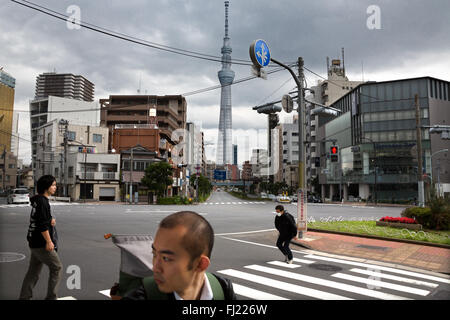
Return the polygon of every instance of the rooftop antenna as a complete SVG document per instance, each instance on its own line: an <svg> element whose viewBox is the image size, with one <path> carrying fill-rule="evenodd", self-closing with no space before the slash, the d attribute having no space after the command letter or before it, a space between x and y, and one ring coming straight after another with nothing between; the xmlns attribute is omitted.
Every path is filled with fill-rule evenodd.
<svg viewBox="0 0 450 320"><path fill-rule="evenodd" d="M364 82L364 73L363 60L361 61L362 73L362 82Z"/></svg>
<svg viewBox="0 0 450 320"><path fill-rule="evenodd" d="M344 47L342 47L342 64L343 74L345 77L345 65L344 60L345 62L344 57Z"/></svg>
<svg viewBox="0 0 450 320"><path fill-rule="evenodd" d="M228 38L228 13L229 1L225 1L225 37Z"/></svg>
<svg viewBox="0 0 450 320"><path fill-rule="evenodd" d="M137 93L140 94L141 90L141 83L142 75L140 75L139 86L138 90L137 88Z"/></svg>

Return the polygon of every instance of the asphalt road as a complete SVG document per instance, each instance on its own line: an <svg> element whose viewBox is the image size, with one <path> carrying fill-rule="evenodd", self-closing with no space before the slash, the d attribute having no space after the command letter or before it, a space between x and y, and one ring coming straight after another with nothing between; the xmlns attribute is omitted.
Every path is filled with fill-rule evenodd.
<svg viewBox="0 0 450 320"><path fill-rule="evenodd" d="M120 263L120 251L111 241L103 238L104 233L123 234L154 234L160 221L169 214L181 210L193 210L205 216L215 229L216 237L210 270L232 279L239 297L245 299L436 299L449 292L449 281L425 273L409 274L403 270L381 270L370 266L349 261L341 257L335 260L291 246L297 259L291 267L279 262L284 258L275 246L277 233L273 229L275 203L269 202L245 201L235 198L224 192L215 192L205 204L188 206L127 205L109 204L52 204L53 215L56 219L59 236L59 254L64 266L64 272L59 291L61 297L68 299L109 299L100 292L110 288L118 278ZM28 267L29 251L25 237L28 226L30 207L23 205L0 205L0 299L17 299L22 281ZM317 218L330 216L347 218L378 218L384 216L399 216L402 208L382 207L361 207L345 205L308 204L308 215ZM35 299L43 299L45 295L48 275L45 267L35 290ZM73 268L80 270L81 288L73 288ZM288 211L296 216L296 204L285 206Z"/></svg>

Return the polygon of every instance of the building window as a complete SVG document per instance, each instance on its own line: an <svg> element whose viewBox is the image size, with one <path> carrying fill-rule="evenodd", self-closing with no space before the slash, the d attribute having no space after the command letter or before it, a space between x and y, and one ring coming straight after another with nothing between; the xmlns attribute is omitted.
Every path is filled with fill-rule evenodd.
<svg viewBox="0 0 450 320"><path fill-rule="evenodd" d="M76 132L72 131L67 131L67 139L70 141L75 141L76 139Z"/></svg>
<svg viewBox="0 0 450 320"><path fill-rule="evenodd" d="M102 135L100 134L93 134L93 142L96 143L102 143Z"/></svg>
<svg viewBox="0 0 450 320"><path fill-rule="evenodd" d="M47 144L50 145L51 143L52 137L52 133L51 132L47 134Z"/></svg>
<svg viewBox="0 0 450 320"><path fill-rule="evenodd" d="M59 168L56 168L54 169L55 173L55 177L59 177Z"/></svg>
<svg viewBox="0 0 450 320"><path fill-rule="evenodd" d="M74 168L73 166L69 166L68 169L68 176L69 178L73 178L74 174Z"/></svg>

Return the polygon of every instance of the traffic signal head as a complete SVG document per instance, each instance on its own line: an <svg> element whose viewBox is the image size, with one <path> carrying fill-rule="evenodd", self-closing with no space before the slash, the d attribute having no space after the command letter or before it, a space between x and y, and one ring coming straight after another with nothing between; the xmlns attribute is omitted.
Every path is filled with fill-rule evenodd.
<svg viewBox="0 0 450 320"><path fill-rule="evenodd" d="M330 154L331 162L336 162L340 161L338 160L339 155L339 151L338 146L331 146L330 149Z"/></svg>

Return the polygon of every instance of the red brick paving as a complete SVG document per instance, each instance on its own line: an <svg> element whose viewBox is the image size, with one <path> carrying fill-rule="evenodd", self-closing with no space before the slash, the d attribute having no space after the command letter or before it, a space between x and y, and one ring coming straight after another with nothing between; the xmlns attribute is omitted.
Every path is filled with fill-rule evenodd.
<svg viewBox="0 0 450 320"><path fill-rule="evenodd" d="M304 238L315 239L310 241L293 240L305 245L314 250L356 257L405 265L437 272L450 273L450 249L406 243L373 239L369 238L342 235L318 232L307 232ZM360 245L364 245L387 248L384 250L373 248L373 249L357 247Z"/></svg>

